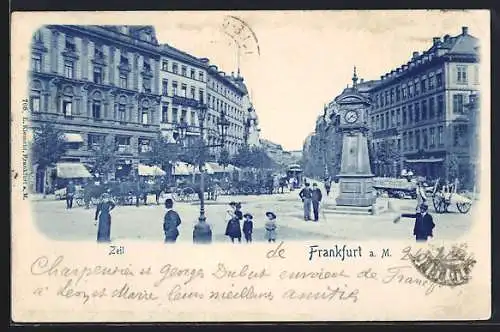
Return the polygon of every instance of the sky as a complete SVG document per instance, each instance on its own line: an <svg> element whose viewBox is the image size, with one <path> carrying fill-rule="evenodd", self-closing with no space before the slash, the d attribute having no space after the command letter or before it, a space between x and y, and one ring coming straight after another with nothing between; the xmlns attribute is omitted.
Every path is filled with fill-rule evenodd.
<svg viewBox="0 0 500 332"><path fill-rule="evenodd" d="M224 23L228 15L235 16L246 22L256 36L257 42L247 41L247 45L254 53L241 55L240 67L260 121L261 137L280 144L287 150L301 150L305 138L314 130L316 119L323 111L323 105L331 101L351 82L353 67L357 67L358 76L366 80L377 79L386 72L408 61L413 51L421 52L432 46L432 37L461 34L461 26L469 26L469 34L489 41L489 12L481 11L324 11L251 12L238 11L234 12L192 12L188 13L168 12L159 24L155 25L158 41L166 43L199 57L207 57L222 70L228 73L237 71L237 47L225 33ZM260 55L256 51L255 43L259 45Z"/></svg>
<svg viewBox="0 0 500 332"><path fill-rule="evenodd" d="M209 58L211 63L229 74L237 71L237 47L227 33L231 32L225 23L233 16L245 22L254 35L246 41L247 49L254 52L240 56L240 67L258 116L262 137L282 145L285 150L301 150L305 139L314 129L317 118L323 113L323 107L341 93L347 84L352 84L353 66L357 67L358 76L366 80L375 79L408 61L413 51L423 52L432 45L432 38L447 34L454 36L460 34L462 26L468 26L470 34L480 39L482 51L489 56L490 18L488 11L448 11L432 10L352 11L196 11L183 12L179 11L119 12L73 12L69 15L57 12L30 13L23 21L23 29L16 30L15 41L22 35L28 44L34 30L42 24L154 25L159 42L169 44L195 56Z"/></svg>

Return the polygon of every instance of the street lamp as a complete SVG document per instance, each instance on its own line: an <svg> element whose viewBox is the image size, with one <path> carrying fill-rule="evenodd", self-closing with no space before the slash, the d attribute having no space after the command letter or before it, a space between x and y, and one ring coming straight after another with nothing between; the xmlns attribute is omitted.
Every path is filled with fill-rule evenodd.
<svg viewBox="0 0 500 332"><path fill-rule="evenodd" d="M193 231L193 243L210 243L212 240L212 231L210 225L206 222L204 198L204 188L205 184L204 171L203 167L205 164L205 149L213 147L223 147L225 142L225 137L229 123L225 116L224 112L222 113L221 118L218 124L222 140L222 144L217 144L209 145L205 143L204 134L204 123L208 109L206 105L201 102L198 107L198 116L199 118L201 151L200 155L198 168L200 173L200 213L197 224L195 224ZM180 143L184 140L187 129L187 124L182 120L178 127Z"/></svg>

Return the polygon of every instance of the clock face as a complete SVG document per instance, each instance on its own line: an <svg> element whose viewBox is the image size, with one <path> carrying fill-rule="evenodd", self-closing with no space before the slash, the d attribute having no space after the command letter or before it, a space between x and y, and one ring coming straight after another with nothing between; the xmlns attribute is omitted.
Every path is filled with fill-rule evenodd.
<svg viewBox="0 0 500 332"><path fill-rule="evenodd" d="M353 123L357 121L359 116L357 111L353 110L350 110L345 113L345 119L347 123Z"/></svg>

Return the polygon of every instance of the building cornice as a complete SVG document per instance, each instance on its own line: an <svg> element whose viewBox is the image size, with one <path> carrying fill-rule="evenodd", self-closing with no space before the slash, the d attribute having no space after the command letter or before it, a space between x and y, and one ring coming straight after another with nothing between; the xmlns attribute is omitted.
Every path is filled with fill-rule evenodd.
<svg viewBox="0 0 500 332"><path fill-rule="evenodd" d="M48 25L47 28L64 32L70 33L73 35L83 35L105 41L109 44L119 45L122 47L126 47L140 53L147 53L155 59L159 59L160 57L159 47L152 43L137 39L127 35L107 29L98 26L88 25L83 25L79 26L73 25Z"/></svg>

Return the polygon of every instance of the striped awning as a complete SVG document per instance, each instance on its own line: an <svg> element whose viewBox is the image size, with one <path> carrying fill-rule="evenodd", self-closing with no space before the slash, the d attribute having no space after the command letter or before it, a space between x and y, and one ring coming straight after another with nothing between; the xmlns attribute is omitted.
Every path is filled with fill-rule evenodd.
<svg viewBox="0 0 500 332"><path fill-rule="evenodd" d="M142 164L139 164L138 167L138 174L141 176L162 176L166 175L166 172L159 167L155 165L156 166L150 166Z"/></svg>
<svg viewBox="0 0 500 332"><path fill-rule="evenodd" d="M69 143L83 143L84 141L82 135L77 133L64 133L64 140Z"/></svg>
<svg viewBox="0 0 500 332"><path fill-rule="evenodd" d="M62 178L88 178L92 177L92 176L85 166L81 163L75 163L71 162L65 163L60 162L62 163L57 163L56 166L57 177Z"/></svg>

